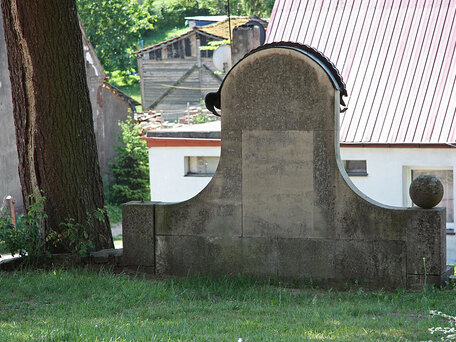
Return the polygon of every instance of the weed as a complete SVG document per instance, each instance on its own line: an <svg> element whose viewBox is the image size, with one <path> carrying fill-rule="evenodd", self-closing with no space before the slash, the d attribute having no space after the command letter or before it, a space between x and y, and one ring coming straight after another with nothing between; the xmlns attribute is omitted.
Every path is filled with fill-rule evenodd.
<svg viewBox="0 0 456 342"><path fill-rule="evenodd" d="M83 257L89 256L92 251L94 251L95 247L93 243L90 239L87 230L93 228L95 220L96 221L104 222L105 209L99 209L93 213L87 213L86 219L84 223L78 223L72 218L67 218L64 223L60 223L61 229L59 229L59 233L53 230L46 236L46 242L53 244L56 247L63 247L63 250L67 251L72 254L77 254Z"/></svg>
<svg viewBox="0 0 456 342"><path fill-rule="evenodd" d="M442 341L455 341L456 339L456 330L455 326L456 322L456 316L451 316L443 313L439 311L431 310L430 313L433 316L442 318L448 322L450 326L448 327L435 327L429 328L429 332L432 334L440 335L441 342Z"/></svg>
<svg viewBox="0 0 456 342"><path fill-rule="evenodd" d="M47 218L44 208L45 196L40 196L30 195L31 203L30 207L26 214L18 215L16 219L16 225L13 224L10 216L3 213L0 217L0 246L2 251L11 253L13 256L17 254L24 258L26 263L35 262L41 257L50 257L51 255L47 247L50 245L56 246L63 246L63 249L73 254L77 254L83 257L88 256L94 249L94 245L90 239L87 231L94 226L95 220L100 221L104 221L105 209L100 209L92 213L88 213L85 222L81 223L76 222L74 218L67 218L60 226L59 233L50 227L48 234L43 234L41 228L43 219Z"/></svg>
<svg viewBox="0 0 456 342"><path fill-rule="evenodd" d="M41 233L41 224L43 219L47 218L47 216L43 209L44 205L45 197L41 196L30 195L31 203L30 207L27 213L18 215L16 219L16 225L13 224L10 216L4 213L0 217L0 241L2 244L2 249L14 255L18 254L23 257L28 257L28 260L37 258L49 254L45 251L44 240Z"/></svg>

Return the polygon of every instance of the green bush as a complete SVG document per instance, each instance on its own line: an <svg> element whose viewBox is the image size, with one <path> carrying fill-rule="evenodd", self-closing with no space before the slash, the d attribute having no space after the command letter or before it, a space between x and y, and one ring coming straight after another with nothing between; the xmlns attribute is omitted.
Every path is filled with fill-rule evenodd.
<svg viewBox="0 0 456 342"><path fill-rule="evenodd" d="M92 230L94 226L94 222L97 221L104 222L105 218L105 209L99 209L91 214L88 212L85 220L82 224L77 222L72 218L65 219L65 222L61 222L60 225L64 229L59 229L60 233L57 232L51 229L49 233L46 237L46 242L53 245L53 246L66 251L69 253L83 257L89 256L91 252L95 250L95 246L89 238L87 230Z"/></svg>
<svg viewBox="0 0 456 342"><path fill-rule="evenodd" d="M111 0L107 1L81 0L77 0L78 12L87 34L89 40L93 46L100 61L105 71L110 72L117 70L136 70L136 59L133 53L136 49L142 35L147 31L153 29L156 18L149 13L149 9L147 5L139 5L136 0Z"/></svg>
<svg viewBox="0 0 456 342"><path fill-rule="evenodd" d="M106 209L109 219L110 225L118 223L122 221L122 209L120 205L114 205L109 203L106 205Z"/></svg>
<svg viewBox="0 0 456 342"><path fill-rule="evenodd" d="M148 154L146 142L140 139L141 127L133 122L132 118L128 118L125 122L118 122L122 132L119 138L120 145L116 147L117 155L110 166L112 175L114 179L114 183L111 187L108 195L110 203L119 204L134 200L148 200L150 195L149 184L149 171Z"/></svg>
<svg viewBox="0 0 456 342"><path fill-rule="evenodd" d="M45 197L41 196L40 197L31 195L30 197L34 199L31 204L30 208L26 214L21 214L16 217L16 228L13 224L10 215L4 215L0 216L0 244L2 251L8 252L13 255L18 254L23 257L35 258L45 254L44 239L42 238L40 229L42 220L47 217L46 213L43 210Z"/></svg>
<svg viewBox="0 0 456 342"><path fill-rule="evenodd" d="M13 256L17 254L30 260L35 261L40 257L46 256L50 257L51 255L47 247L50 245L59 246L63 246L65 250L73 254L78 254L84 257L89 255L94 250L94 246L88 236L86 228L92 228L95 220L104 221L104 209L99 209L92 214L87 213L87 219L83 224L77 223L72 218L68 218L59 225L64 228L58 233L50 227L48 235L43 236L41 229L42 220L48 217L44 210L45 196L40 196L30 195L31 203L30 208L26 214L21 214L16 217L16 225L15 227L10 216L5 213L1 213L0 218L0 251L13 254Z"/></svg>

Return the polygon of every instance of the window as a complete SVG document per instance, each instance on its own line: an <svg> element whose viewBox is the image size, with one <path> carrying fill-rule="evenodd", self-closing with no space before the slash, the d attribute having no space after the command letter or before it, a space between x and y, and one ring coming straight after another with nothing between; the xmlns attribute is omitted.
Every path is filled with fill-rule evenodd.
<svg viewBox="0 0 456 342"><path fill-rule="evenodd" d="M366 176L368 175L367 170L367 164L366 160L344 160L343 163L344 167L346 171L349 176Z"/></svg>
<svg viewBox="0 0 456 342"><path fill-rule="evenodd" d="M204 36L201 35L199 39L200 39L200 46L207 46L210 44L208 43L215 40ZM213 50L201 50L200 53L202 58L209 58L213 56Z"/></svg>
<svg viewBox="0 0 456 342"><path fill-rule="evenodd" d="M454 203L453 180L453 169L428 169L412 168L410 176L412 181L419 176L427 174L428 175L432 175L438 178L441 182L443 186L444 190L444 194L441 202L437 206L446 207L446 214L447 228L454 228Z"/></svg>
<svg viewBox="0 0 456 342"><path fill-rule="evenodd" d="M172 49L173 53L172 58L180 58L181 56L180 57L180 52L179 45L180 41L179 41L172 43Z"/></svg>
<svg viewBox="0 0 456 342"><path fill-rule="evenodd" d="M152 51L149 53L149 59L156 60L161 60L162 58L162 53L161 49L156 49L158 50Z"/></svg>
<svg viewBox="0 0 456 342"><path fill-rule="evenodd" d="M185 41L185 56L187 57L191 57L191 42L189 38L186 38Z"/></svg>
<svg viewBox="0 0 456 342"><path fill-rule="evenodd" d="M185 176L202 177L212 177L215 173L219 161L219 157L199 156L188 156L184 158L185 168Z"/></svg>

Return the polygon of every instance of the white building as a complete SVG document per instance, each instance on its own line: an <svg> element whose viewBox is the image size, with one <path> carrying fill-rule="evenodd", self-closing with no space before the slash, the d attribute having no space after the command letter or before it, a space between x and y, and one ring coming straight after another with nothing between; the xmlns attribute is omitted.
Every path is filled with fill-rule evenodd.
<svg viewBox="0 0 456 342"><path fill-rule="evenodd" d="M202 190L209 182L216 170L218 164L220 152L220 120L208 123L187 126L171 129L165 129L148 132L146 139L149 150L150 181L151 201L180 202L192 198Z"/></svg>
<svg viewBox="0 0 456 342"><path fill-rule="evenodd" d="M358 168L350 170L350 163L344 163L352 181L362 192L378 202L395 206L404 206L408 207L412 205L408 191L412 179L422 174L431 174L439 178L444 186L444 197L439 206L447 207L447 228L454 228L454 212L455 208L453 179L455 179L456 161L456 148L448 146L406 147L397 146L385 147L348 147L341 145L341 158L345 161L357 161L354 166Z"/></svg>
<svg viewBox="0 0 456 342"><path fill-rule="evenodd" d="M411 180L421 174L432 174L438 177L444 185L445 194L440 206L447 207L447 228L454 228L454 192L453 181L456 168L456 148L448 145L444 146L432 145L418 147L409 147L398 145L370 147L342 144L340 151L341 157L353 183L365 194L378 202L394 206L407 207L412 205L408 192ZM220 121L210 123L149 132L147 139L149 150L151 197L151 201L178 202L192 198L202 190L209 182L217 168L220 152Z"/></svg>

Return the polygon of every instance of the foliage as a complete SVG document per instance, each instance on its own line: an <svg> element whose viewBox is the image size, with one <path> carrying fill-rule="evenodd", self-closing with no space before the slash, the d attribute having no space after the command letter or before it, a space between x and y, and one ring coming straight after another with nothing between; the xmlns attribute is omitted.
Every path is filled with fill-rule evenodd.
<svg viewBox="0 0 456 342"><path fill-rule="evenodd" d="M107 72L112 72L116 70L131 70L136 68L133 52L143 33L154 28L155 17L150 15L147 4L142 5L138 5L137 0L104 0L100 1L88 0L77 0L78 10L82 22L86 30L88 38L91 43L94 47L98 57Z"/></svg>
<svg viewBox="0 0 456 342"><path fill-rule="evenodd" d="M62 249L72 254L78 254L83 257L89 256L91 252L95 250L95 246L89 238L87 231L93 228L95 220L102 222L104 222L105 209L99 209L92 214L87 213L85 222L82 224L77 222L72 218L68 218L59 225L64 229L60 229L61 233L58 233L51 229L50 232L46 238L46 242L53 244L54 247Z"/></svg>
<svg viewBox="0 0 456 342"><path fill-rule="evenodd" d="M106 208L110 223L113 224L121 222L122 218L122 207L118 205L108 204L107 203Z"/></svg>
<svg viewBox="0 0 456 342"><path fill-rule="evenodd" d="M113 85L140 103L141 103L140 79L139 75L135 73L127 73L123 71L118 70L108 74L110 78L109 83ZM141 110L137 107L141 106L136 106L136 110Z"/></svg>
<svg viewBox="0 0 456 342"><path fill-rule="evenodd" d="M13 256L17 254L30 260L35 260L40 257L45 256L50 256L49 245L58 246L63 246L66 251L73 254L78 254L82 256L88 256L95 247L93 243L89 240L87 230L93 227L94 220L104 221L104 210L100 209L92 214L88 213L86 221L82 224L78 223L72 218L67 218L64 222L60 224L63 228L59 234L50 227L48 234L43 238L41 231L42 220L48 217L44 210L45 196L40 196L30 195L31 203L30 208L26 214L21 214L16 217L16 226L14 226L11 217L7 215L0 216L0 243L2 251L11 253Z"/></svg>
<svg viewBox="0 0 456 342"><path fill-rule="evenodd" d="M255 281L250 278L240 277L227 278L192 277L179 279L171 277L146 279L146 277L102 272L95 273L85 269L61 270L3 273L0 278L0 340L11 341L232 341L288 341L429 341L428 327L439 323L441 319L428 314L430 309L438 307L442 311L455 315L454 299L455 291L451 289L430 289L425 299L422 292L401 290L391 291L369 291L354 287L346 291L299 286L289 287L274 281Z"/></svg>
<svg viewBox="0 0 456 342"><path fill-rule="evenodd" d="M230 8L230 15L243 15L263 17L270 17L272 9L274 5L274 0L229 0ZM227 15L227 0L198 0L198 5L202 8L208 8L211 14L222 14Z"/></svg>
<svg viewBox="0 0 456 342"><path fill-rule="evenodd" d="M188 32L189 28L187 27L182 27L183 25L182 23L181 26L175 27L168 29L157 30L146 32L143 37L144 39L144 46L150 46L161 42L175 37L187 32Z"/></svg>
<svg viewBox="0 0 456 342"><path fill-rule="evenodd" d="M140 76L136 73L127 72L119 70L117 70L113 72L108 74L110 78L108 82L117 87L135 86L139 86L140 80Z"/></svg>
<svg viewBox="0 0 456 342"><path fill-rule="evenodd" d="M206 50L215 50L219 47L223 45L227 45L231 44L230 40L228 39L223 40L211 41L207 44L209 45L202 46L201 45L199 49L203 51Z"/></svg>
<svg viewBox="0 0 456 342"><path fill-rule="evenodd" d="M121 233L120 235L117 235L113 237L114 243L119 242L117 241L121 242L123 241L123 237Z"/></svg>
<svg viewBox="0 0 456 342"><path fill-rule="evenodd" d="M199 5L199 1L191 0L145 0L147 1L150 14L156 17L157 21L154 30L159 32L183 26L185 22L185 17L191 16L206 15L210 15L210 9Z"/></svg>
<svg viewBox="0 0 456 342"><path fill-rule="evenodd" d="M47 218L47 214L43 211L45 198L44 196L38 196L30 195L31 200L31 204L27 213L18 215L16 218L16 225L15 227L10 216L5 214L0 216L0 241L2 245L2 250L6 251L14 255L18 254L23 257L27 257L30 259L34 259L45 254L44 242L41 236L41 224L43 219Z"/></svg>
<svg viewBox="0 0 456 342"><path fill-rule="evenodd" d="M265 18L270 16L274 5L274 0L241 0L241 3L244 10L247 15L256 15L256 16Z"/></svg>
<svg viewBox="0 0 456 342"><path fill-rule="evenodd" d="M197 0L199 7L209 9L211 15L227 15L228 11L227 4L228 4L227 0ZM245 15L246 13L243 7L242 0L229 0L230 10L230 15Z"/></svg>
<svg viewBox="0 0 456 342"><path fill-rule="evenodd" d="M193 121L198 124L210 122L211 121L202 111L192 119L194 120Z"/></svg>
<svg viewBox="0 0 456 342"><path fill-rule="evenodd" d="M118 122L122 132L119 138L120 145L116 147L117 155L115 158L114 163L110 165L112 174L114 178L114 183L111 188L109 194L109 201L114 204L119 204L134 200L149 199L149 176L148 153L146 142L140 139L141 127L133 122L131 117L124 122Z"/></svg>
<svg viewBox="0 0 456 342"><path fill-rule="evenodd" d="M202 109L205 103L203 99L200 99L200 106L201 106L198 111L198 114L194 117L193 118L193 122L198 124L205 123L212 121L211 119L206 116Z"/></svg>

